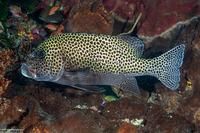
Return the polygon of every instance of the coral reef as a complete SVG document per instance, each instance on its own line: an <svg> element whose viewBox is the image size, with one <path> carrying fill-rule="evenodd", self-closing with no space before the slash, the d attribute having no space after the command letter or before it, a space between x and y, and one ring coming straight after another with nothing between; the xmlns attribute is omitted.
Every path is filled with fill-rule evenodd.
<svg viewBox="0 0 200 133"><path fill-rule="evenodd" d="M51 35L51 36L65 32L84 32L91 33L108 34L112 34L114 22L114 20L110 12L107 11L104 7L101 1L95 2L87 2L73 1L75 2L69 1L61 1L59 5L61 6L60 9L55 11L54 13L51 13L51 9L56 7L58 6L53 6L49 3L53 3L55 2L50 2L47 4L46 2L45 7L40 7L40 4L35 9L38 10L39 8L43 8L40 14L40 19L47 23L55 23L50 25L46 25L46 29L47 28L51 30L56 30ZM64 8L65 6L64 11L58 11L61 10L63 6ZM60 26L56 26L57 23ZM59 27L58 29L55 27ZM45 5L43 4L41 4L41 5Z"/></svg>
<svg viewBox="0 0 200 133"><path fill-rule="evenodd" d="M124 124L118 129L117 133L138 133L137 128L135 127L131 124L126 123Z"/></svg>
<svg viewBox="0 0 200 133"><path fill-rule="evenodd" d="M149 107L151 108L145 117L147 122L145 127L148 127L153 129L153 131L158 132L163 132L161 131L170 132L188 132L193 130L193 125L188 122L185 118L174 114L170 114L166 112L161 108L158 106L153 105Z"/></svg>
<svg viewBox="0 0 200 133"><path fill-rule="evenodd" d="M188 22L189 18L200 15L200 8L197 6L200 6L196 2L195 0L187 1L186 0L170 1L158 0L153 3L148 2L144 1L143 2L145 9L144 8L145 13L141 12L144 14L143 19L145 21L141 21L141 25L139 30L138 28L138 35L140 36L144 36L151 37L158 36L162 34L165 34L165 32L172 28L174 28L174 26L180 22Z"/></svg>
<svg viewBox="0 0 200 133"><path fill-rule="evenodd" d="M185 51L185 57L183 65L181 68L181 74L182 72L180 86L178 90L179 91L172 91L167 89L167 91L163 90L164 86L159 83L157 83L155 87L157 91L158 95L157 97L159 100L157 104L163 106L166 112L171 113L173 113L182 117L187 121L189 121L198 127L196 127L197 132L200 128L198 124L199 120L199 107L200 105L198 101L199 101L200 90L199 89L200 83L199 85L200 78L199 73L200 73L198 64L200 63L199 56L200 50L199 46L200 41L199 37L200 33L200 18L196 18L198 19L192 20L190 24L186 25L179 35L176 39L176 43L179 44L183 43L187 45L187 47ZM165 39L167 40L162 40L163 44L161 45L171 44L175 41L173 40L169 40ZM155 41L151 43L154 45L158 46L160 42L159 38Z"/></svg>
<svg viewBox="0 0 200 133"><path fill-rule="evenodd" d="M68 108L69 104L68 102L60 93L56 92L52 92L50 88L46 88L35 86L29 86L31 87L26 87L25 90L37 100L40 101L41 108L46 112L50 114L55 115L60 113L64 111Z"/></svg>
<svg viewBox="0 0 200 133"><path fill-rule="evenodd" d="M130 22L134 21L135 14L139 12L141 12L140 6L143 6L142 1L128 0L103 0L103 4L106 10L111 11L113 12L113 16L118 20L124 22L128 21Z"/></svg>
<svg viewBox="0 0 200 133"><path fill-rule="evenodd" d="M167 39L173 39L173 37L180 33L180 26L184 25L188 23L194 18L199 16L200 14L199 2L197 2L194 0L189 1L185 0L172 1L170 0L158 0L154 1L142 0L137 1L135 0L104 0L103 3L105 7L108 11L112 11L114 16L118 22L117 22L115 27L118 28L115 32L115 34L119 34L122 30L119 30L120 25L124 25L124 21L129 23L124 26L124 31L128 31L132 25L133 22L136 15L137 15L142 12L142 16L139 23L138 24L137 31L137 35L141 38L147 43L151 42L153 39L160 36Z"/></svg>
<svg viewBox="0 0 200 133"><path fill-rule="evenodd" d="M199 96L200 94L200 88L199 90L200 82L199 83L200 79L199 73L200 73L199 65L198 65L200 62L199 58L200 52L200 37L199 39L200 33L200 26L199 21L200 23L200 18L197 19L191 22L191 24L186 26L185 28L186 32L182 33L184 34L178 37L178 42L176 43L186 43L188 47L186 51L185 61L185 65L184 63L182 69L183 73L182 78L184 82L181 85L184 90L181 94L187 96L183 99L181 99L181 107L178 109L177 114L183 114L183 116L185 116L187 120L191 120L192 122L196 124L197 121L197 124L200 120L198 116L199 115L198 112L200 104L198 101L200 100ZM190 81L191 85L189 87L188 85L188 81Z"/></svg>
<svg viewBox="0 0 200 133"><path fill-rule="evenodd" d="M83 112L79 111L67 111L69 112L62 113L57 116L55 120L47 120L38 125L34 126L32 130L29 131L32 132L57 132L69 132L78 133L78 132L85 133L89 133L87 132L94 133L98 133L102 132L102 129L98 126L100 125L96 124L95 120L90 117L89 115L85 115Z"/></svg>
<svg viewBox="0 0 200 133"><path fill-rule="evenodd" d="M74 6L70 12L69 17L66 28L67 32L84 32L91 33L108 34L112 34L114 21L110 13L105 10L101 2L101 1L97 2L87 2L81 3L75 6Z"/></svg>
<svg viewBox="0 0 200 133"><path fill-rule="evenodd" d="M0 123L6 127L4 128L12 128L14 127L19 128L24 130L34 124L35 124L40 121L44 117L40 117L38 112L37 112L39 108L39 103L33 97L26 95L20 95L22 96L17 96L12 99L10 103L10 106L8 107L6 112L2 115L1 115L0 119Z"/></svg>
<svg viewBox="0 0 200 133"><path fill-rule="evenodd" d="M6 111L10 104L10 100L2 97L3 94L6 90L11 81L11 80L6 79L5 77L6 69L11 68L13 59L11 57L13 53L8 49L5 50L5 49L1 51L0 52L0 61L1 59L0 66L0 106L1 104L0 109L0 114L4 114L5 110Z"/></svg>
<svg viewBox="0 0 200 133"><path fill-rule="evenodd" d="M0 17L0 102L0 130L6 130L21 129L25 132L88 132L120 133L125 132L129 133L146 132L200 132L200 88L200 66L200 18L199 3L193 0L189 1L183 0L174 1L168 0L159 0L153 1L141 0L137 1L123 0L105 0L101 1L91 0L66 0L58 1L52 0L28 1L21 4L10 0L6 1L0 1ZM150 58L155 57L177 45L182 44L186 45L184 62L180 69L181 75L180 85L178 90L170 90L152 77L137 77L139 87L141 91L141 95L127 93L113 88L117 94L115 94L111 91L111 87L105 86L107 91L103 93L95 94L82 91L66 86L43 82L38 82L23 77L19 72L21 63L26 60L26 56L39 44L48 37L65 32L83 32L118 35L122 31L129 31L133 24L134 19L139 13L143 14L134 32L147 43L143 58ZM45 23L31 14L38 13L38 17L41 10L50 7L59 6L60 15L64 18L61 22L51 23L52 22ZM54 26L55 31L50 30L44 26L49 24ZM45 15L50 15L47 11Z"/></svg>

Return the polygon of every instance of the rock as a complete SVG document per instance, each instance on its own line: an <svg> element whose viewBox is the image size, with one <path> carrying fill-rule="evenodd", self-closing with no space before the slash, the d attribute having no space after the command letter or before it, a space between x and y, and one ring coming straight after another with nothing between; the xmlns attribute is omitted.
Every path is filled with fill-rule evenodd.
<svg viewBox="0 0 200 133"><path fill-rule="evenodd" d="M89 116L84 114L83 112L79 111L67 111L69 112L62 113L57 116L55 120L47 120L40 123L33 127L33 129L29 132L45 132L62 133L62 132L69 133L98 133L103 132L101 128L98 124L97 125L94 119L93 119Z"/></svg>
<svg viewBox="0 0 200 133"><path fill-rule="evenodd" d="M40 116L38 112L37 112L40 106L39 105L38 101L34 99L34 98L30 96L29 96L22 95L14 97L11 101L11 103L9 107L4 114L0 116L0 122L3 126L4 124L6 128L12 128L16 126L24 130L30 126L35 124L43 119L44 118Z"/></svg>
<svg viewBox="0 0 200 133"><path fill-rule="evenodd" d="M147 127L142 131L151 132L170 132L184 132L191 131L192 129L192 124L189 123L185 118L174 114L170 114L164 111L161 107L153 105L150 108L150 109L146 116L146 123L145 127Z"/></svg>
<svg viewBox="0 0 200 133"><path fill-rule="evenodd" d="M180 116L185 118L188 121L194 124L195 126L193 129L194 131L199 129L200 128L199 123L199 118L200 96L199 98L200 92L200 88L199 90L200 82L200 57L199 59L200 53L200 38L199 40L200 32L200 18L193 20L190 24L186 25L184 29L181 30L180 34L176 38L176 44L182 44L182 43L186 44L185 55L183 64L181 68L180 69L181 73L181 77L180 86L177 91L175 89L174 91L170 90L162 85L161 83L157 83L155 87L157 91L156 91L160 97L160 101L159 105L164 107L165 110L169 113L173 113ZM172 45L175 43L173 42L168 40L168 43Z"/></svg>
<svg viewBox="0 0 200 133"><path fill-rule="evenodd" d="M143 2L144 4L146 17L145 15L145 19L141 21L141 25L138 31L138 35L140 36L153 37L162 35L169 31L178 26L178 23L183 22L189 22L193 16L194 17L200 15L200 9L198 3L194 0L189 1L185 0L171 1L173 0L164 1L166 0L158 0L155 2L148 2L145 0Z"/></svg>
<svg viewBox="0 0 200 133"><path fill-rule="evenodd" d="M145 43L149 43L154 39L158 37L162 37L162 38L170 40L171 39L179 34L182 27L190 23L195 18L200 16L200 3L195 0L189 0L191 1L183 0L179 0L175 1L171 0L153 0L155 1L141 0L138 1L134 0L125 0L127 1L119 0L104 0L103 3L105 7L108 11L112 11L114 16L117 20L122 22L126 24L119 23L120 26L124 25L125 32L130 30L133 24L135 16L142 12L142 16L137 26L137 34ZM114 27L118 28L118 25ZM127 24L124 22L128 22Z"/></svg>

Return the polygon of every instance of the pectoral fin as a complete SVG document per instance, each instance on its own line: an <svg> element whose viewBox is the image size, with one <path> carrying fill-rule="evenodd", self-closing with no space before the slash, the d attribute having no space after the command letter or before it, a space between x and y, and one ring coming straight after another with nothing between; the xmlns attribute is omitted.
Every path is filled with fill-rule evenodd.
<svg viewBox="0 0 200 133"><path fill-rule="evenodd" d="M93 93L101 93L105 91L105 89L101 87L96 86L84 85L71 85L72 87L82 90L87 91Z"/></svg>
<svg viewBox="0 0 200 133"><path fill-rule="evenodd" d="M90 68L88 67L84 68L76 69L65 69L65 71L70 72L89 72Z"/></svg>
<svg viewBox="0 0 200 133"><path fill-rule="evenodd" d="M82 68L80 69L65 69L65 73L64 71L65 76L73 76L78 79L81 79L88 75L90 70L89 68Z"/></svg>
<svg viewBox="0 0 200 133"><path fill-rule="evenodd" d="M128 77L125 81L120 84L121 85L115 86L123 90L131 92L136 94L140 94L139 88L137 84L136 78L134 77Z"/></svg>

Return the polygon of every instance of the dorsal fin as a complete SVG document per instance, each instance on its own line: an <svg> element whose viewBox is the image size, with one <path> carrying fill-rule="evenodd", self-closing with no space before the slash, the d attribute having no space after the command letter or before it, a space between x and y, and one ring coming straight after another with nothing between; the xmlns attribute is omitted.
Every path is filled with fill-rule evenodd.
<svg viewBox="0 0 200 133"><path fill-rule="evenodd" d="M118 37L120 39L121 39L125 42L129 44L130 48L134 49L135 53L135 55L133 55L137 58L140 58L142 56L144 49L144 43L139 38L130 36L115 36Z"/></svg>

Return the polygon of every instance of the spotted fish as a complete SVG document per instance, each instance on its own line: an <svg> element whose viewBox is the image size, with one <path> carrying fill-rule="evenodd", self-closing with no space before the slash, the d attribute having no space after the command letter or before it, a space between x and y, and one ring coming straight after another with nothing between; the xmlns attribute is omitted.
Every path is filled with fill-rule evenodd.
<svg viewBox="0 0 200 133"><path fill-rule="evenodd" d="M105 90L95 85L112 85L134 93L140 93L137 84L135 76L151 75L157 78L167 87L173 90L177 89L179 87L180 77L180 71L179 69L183 63L185 44L179 45L158 57L151 59L147 59L141 58L144 48L143 42L138 37L102 35L83 33L64 33L52 37L46 40L42 43L27 57L27 61L21 65L21 72L24 76L40 81L46 81L53 82L64 85L69 85L84 90L92 92L101 92Z"/></svg>

